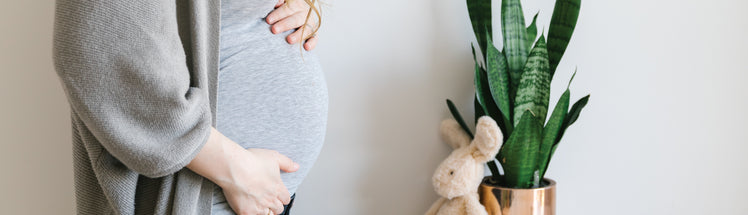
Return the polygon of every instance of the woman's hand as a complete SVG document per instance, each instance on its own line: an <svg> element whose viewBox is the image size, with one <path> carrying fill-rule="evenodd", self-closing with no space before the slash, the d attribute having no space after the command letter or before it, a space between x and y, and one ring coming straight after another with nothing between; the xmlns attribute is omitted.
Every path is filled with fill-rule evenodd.
<svg viewBox="0 0 748 215"><path fill-rule="evenodd" d="M259 149L245 149L229 139L216 130L212 129L209 140L187 167L193 171L209 179L222 188L227 201L236 214L243 215L267 215L270 211L274 214L280 214L283 210L283 205L290 203L290 194L280 178L280 171L291 172L296 172L300 166L289 158L273 150Z"/></svg>
<svg viewBox="0 0 748 215"><path fill-rule="evenodd" d="M271 25L271 33L276 34L301 27L303 26L310 7L304 0L294 0L286 3L285 0L279 0L278 4L275 5L275 10L270 13L266 18L266 22ZM285 38L289 44L294 44L302 38L301 34L303 33L303 38L308 37L316 27L315 23L316 19L310 18L309 22L302 33L299 29ZM304 48L308 51L312 50L316 45L318 36L314 35L304 42Z"/></svg>
<svg viewBox="0 0 748 215"><path fill-rule="evenodd" d="M290 196L280 177L280 170L287 172L295 172L299 167L290 159L275 151L263 149L249 149L240 154L237 158L237 164L229 179L218 184L222 189L231 208L238 214L259 214L266 215L269 209L275 214L279 214L284 210L284 205L290 203Z"/></svg>

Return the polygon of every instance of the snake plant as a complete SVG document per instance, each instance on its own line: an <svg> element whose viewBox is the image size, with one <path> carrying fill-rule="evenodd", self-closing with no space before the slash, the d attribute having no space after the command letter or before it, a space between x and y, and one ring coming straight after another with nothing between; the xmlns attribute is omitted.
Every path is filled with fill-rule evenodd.
<svg viewBox="0 0 748 215"><path fill-rule="evenodd" d="M497 157L504 174L500 174L498 167L494 161L488 163L492 176L491 182L504 187L521 188L530 188L544 186L542 179L548 167L549 162L567 128L576 121L589 98L589 94L580 99L569 108L570 93L569 87L576 73L572 75L565 91L560 97L554 109L548 114L551 80L572 36L577 20L580 8L581 0L556 0L546 40L544 33L537 34L536 21L538 14L534 16L530 25L526 26L520 0L501 0L501 28L503 35L503 46L501 51L494 46L492 39L492 27L491 0L467 0L467 6L479 49L484 57L482 66L476 56L476 50L473 46L475 86L475 118L485 115L492 117L497 123L504 135L504 143ZM449 110L465 131L472 137L471 131L452 102L447 100Z"/></svg>

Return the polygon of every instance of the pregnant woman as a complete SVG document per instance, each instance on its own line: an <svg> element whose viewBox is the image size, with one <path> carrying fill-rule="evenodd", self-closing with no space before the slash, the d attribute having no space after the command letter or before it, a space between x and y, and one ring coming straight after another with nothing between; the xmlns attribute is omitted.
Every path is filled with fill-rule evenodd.
<svg viewBox="0 0 748 215"><path fill-rule="evenodd" d="M242 0L200 1L196 0L154 1L148 0L114 1L59 0L56 7L54 46L55 67L71 107L74 167L77 214L288 214L297 189L315 161L323 143L327 113L327 91L320 65L311 51L317 42L314 33L318 24L313 1L299 0ZM292 44L302 45L304 50Z"/></svg>

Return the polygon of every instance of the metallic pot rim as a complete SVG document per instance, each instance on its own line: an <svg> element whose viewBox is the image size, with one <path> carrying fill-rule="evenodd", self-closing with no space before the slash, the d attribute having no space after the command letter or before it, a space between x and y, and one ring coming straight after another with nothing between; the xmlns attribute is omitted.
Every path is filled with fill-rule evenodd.
<svg viewBox="0 0 748 215"><path fill-rule="evenodd" d="M503 190L515 190L519 191L520 190L524 191L537 190L547 190L552 188L556 186L556 181L553 180L549 178L543 178L544 181L548 182L546 186L535 188L511 188L490 184L485 181L490 180L491 176L485 176L483 180L481 182L481 186L484 186L491 187Z"/></svg>
<svg viewBox="0 0 748 215"><path fill-rule="evenodd" d="M532 188L510 188L484 183L491 180L490 176L484 179L479 188L478 193L480 197L479 201L485 207L488 214L493 215L555 215L555 205L556 181L547 178L543 178L544 182L549 183L542 187Z"/></svg>

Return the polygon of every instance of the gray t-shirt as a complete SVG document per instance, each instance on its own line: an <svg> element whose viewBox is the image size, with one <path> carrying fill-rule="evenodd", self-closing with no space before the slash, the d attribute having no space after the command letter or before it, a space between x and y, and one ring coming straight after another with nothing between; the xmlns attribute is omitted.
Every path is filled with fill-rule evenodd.
<svg viewBox="0 0 748 215"><path fill-rule="evenodd" d="M245 148L261 148L275 150L301 164L298 172L281 174L282 179L291 194L293 194L315 162L324 142L328 105L328 100L326 84L318 59L312 52L300 51L298 44L289 45L284 38L294 31L289 31L275 35L270 32L270 25L265 22L266 15L272 11L277 0L222 0L221 5L220 58L217 98L217 129L229 138ZM219 188L214 196L214 204L226 200Z"/></svg>

